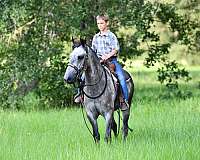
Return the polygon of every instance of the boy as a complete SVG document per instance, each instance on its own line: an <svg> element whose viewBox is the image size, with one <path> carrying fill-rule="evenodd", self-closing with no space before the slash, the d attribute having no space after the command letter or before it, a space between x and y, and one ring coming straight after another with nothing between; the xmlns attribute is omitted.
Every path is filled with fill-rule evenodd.
<svg viewBox="0 0 200 160"><path fill-rule="evenodd" d="M96 18L98 29L101 31L95 35L94 35L92 43L92 47L96 53L98 57L99 57L101 62L108 61L109 61L115 65L115 72L119 80L119 82L121 86L124 99L124 100L121 105L121 110L126 110L129 108L128 101L128 89L126 83L125 76L124 78L123 70L120 64L118 63L117 58L117 54L119 51L119 43L115 34L110 31L108 25L109 27L109 17L106 15L98 15Z"/></svg>
<svg viewBox="0 0 200 160"><path fill-rule="evenodd" d="M106 15L100 15L96 17L97 25L100 32L94 35L92 43L92 47L94 51L96 51L97 56L100 58L100 62L108 61L114 64L115 66L115 72L119 80L119 82L121 86L124 99L124 100L120 106L122 111L126 110L129 108L128 101L128 89L126 83L125 76L124 78L123 70L120 64L118 63L117 58L117 54L119 51L119 43L115 34L110 31L108 26L109 24L109 17ZM82 100L80 96L80 92L78 92L78 93L74 98L76 103L80 103Z"/></svg>

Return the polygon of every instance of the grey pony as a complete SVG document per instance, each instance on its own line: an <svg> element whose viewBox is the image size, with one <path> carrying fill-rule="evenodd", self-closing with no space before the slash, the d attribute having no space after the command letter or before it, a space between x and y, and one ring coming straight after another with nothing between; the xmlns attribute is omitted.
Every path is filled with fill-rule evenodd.
<svg viewBox="0 0 200 160"><path fill-rule="evenodd" d="M114 119L114 115L115 105L117 105L116 100L116 87L114 83L113 84L113 79L109 70L105 69L100 63L99 59L91 48L85 44L81 44L81 45L75 48L70 55L70 61L65 73L64 78L65 81L70 84L76 82L78 73L82 71L84 75L85 79L85 85L83 89L84 99L83 103L86 111L87 117L92 126L93 132L93 137L96 143L100 141L100 135L98 129L97 119L99 115L103 116L106 122L105 141L107 142L111 141L111 130L113 130L115 136L117 136L117 125ZM128 122L130 113L130 106L129 110L122 111L122 116L123 124L122 131L123 139L125 140L128 134ZM134 84L132 78L130 77L127 83L129 94L129 98L128 102L131 107L132 96L133 98Z"/></svg>

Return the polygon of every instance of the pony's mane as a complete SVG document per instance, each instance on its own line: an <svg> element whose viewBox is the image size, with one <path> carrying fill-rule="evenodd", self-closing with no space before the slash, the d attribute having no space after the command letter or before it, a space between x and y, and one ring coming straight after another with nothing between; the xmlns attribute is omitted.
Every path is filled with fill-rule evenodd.
<svg viewBox="0 0 200 160"><path fill-rule="evenodd" d="M97 53L90 45L86 44L85 43L86 47L88 47L90 51L91 49L91 53L94 54L95 57L98 58L97 54L95 53Z"/></svg>
<svg viewBox="0 0 200 160"><path fill-rule="evenodd" d="M91 47L92 46L88 44L87 45L86 40L82 39L74 38L76 39L72 38L72 42L73 42L72 48L73 50L77 48L82 47L82 49L84 49L87 53L88 54L89 54L95 58L96 60L100 60L99 59L96 53L98 53ZM73 56L69 58L73 59L72 60L75 58L75 55L71 55Z"/></svg>

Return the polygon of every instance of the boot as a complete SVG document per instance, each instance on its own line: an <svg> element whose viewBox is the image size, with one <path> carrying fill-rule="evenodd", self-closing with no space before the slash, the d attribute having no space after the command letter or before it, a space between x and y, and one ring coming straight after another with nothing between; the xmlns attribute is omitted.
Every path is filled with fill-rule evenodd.
<svg viewBox="0 0 200 160"><path fill-rule="evenodd" d="M127 111L125 110L129 109L129 105L127 101L125 99L124 101L120 103L120 107L121 111Z"/></svg>
<svg viewBox="0 0 200 160"><path fill-rule="evenodd" d="M83 98L79 90L78 89L78 93L74 96L74 102L78 104L81 104L79 103L83 102Z"/></svg>

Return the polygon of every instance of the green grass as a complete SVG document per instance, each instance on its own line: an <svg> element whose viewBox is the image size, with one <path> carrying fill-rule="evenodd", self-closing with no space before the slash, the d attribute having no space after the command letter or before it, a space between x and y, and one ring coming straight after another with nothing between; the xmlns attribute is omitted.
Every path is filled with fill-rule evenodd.
<svg viewBox="0 0 200 160"><path fill-rule="evenodd" d="M144 71L139 72L135 72L134 77L136 88L135 96L132 105L131 115L129 123L131 128L135 131L129 134L126 144L122 142L121 134L115 140L114 136L111 144L104 143L104 121L102 117L98 119L101 137L101 141L99 145L95 145L83 121L80 109L73 109L25 112L19 111L0 111L0 160L19 160L28 159L41 160L45 159L60 160L66 159L67 160L116 160L132 159L139 160L188 160L200 160L200 94L197 84L199 80L197 74L198 70L193 70L194 79L186 86L182 85L183 89L188 90L192 90L193 96L184 100L176 98L165 99L158 96L165 90L156 81L156 73Z"/></svg>

